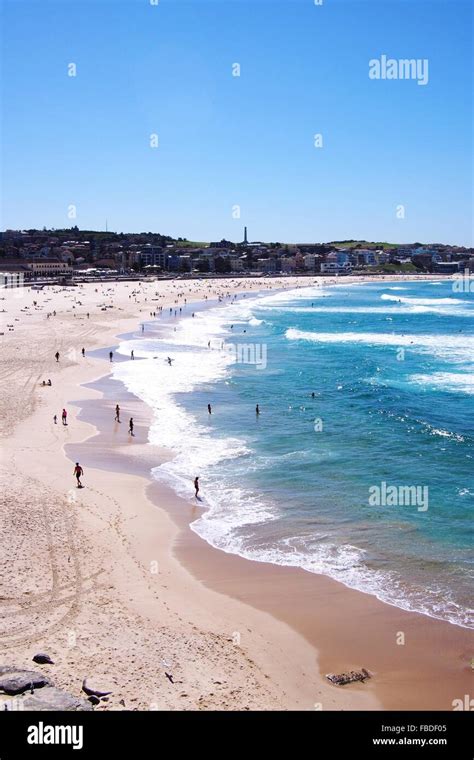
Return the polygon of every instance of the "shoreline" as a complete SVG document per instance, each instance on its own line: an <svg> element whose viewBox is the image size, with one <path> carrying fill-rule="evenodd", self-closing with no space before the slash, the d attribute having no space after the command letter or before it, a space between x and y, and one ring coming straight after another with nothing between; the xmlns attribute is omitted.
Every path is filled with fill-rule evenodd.
<svg viewBox="0 0 474 760"><path fill-rule="evenodd" d="M111 511L109 524L121 528L118 534L129 550L127 560L144 570L156 554L157 544L167 560L159 559L160 569L156 578L147 577L149 589L145 595L136 577L131 585L138 595L132 605L135 613L156 619L156 591L165 581L159 576L169 574L181 591L174 595L174 609L193 609L192 621L200 620L204 629L210 620L222 618L224 607L229 619L246 619L236 627L228 626L226 642L238 632L241 645L231 640L230 652L246 650L247 660L255 665L279 692L283 709L314 709L321 702L324 709L451 709L451 700L461 697L467 687L467 671L471 672L468 637L452 632L459 627L414 613L405 612L323 576L317 576L300 569L257 563L214 549L189 529L190 505L167 489L145 477L135 449L142 456L144 447L134 441L135 457L129 457L131 447L112 444L104 414L112 411L105 386L110 383L101 361L94 357L94 374L78 384L72 377L64 394L65 403L78 405L82 411L73 413L82 434L69 443L83 458L93 451L95 468L90 470L106 496L112 480L118 482L113 497L120 507ZM365 667L376 676L364 684L353 684L343 689L330 685L324 677L325 673ZM152 411L124 391L138 421L137 431L146 430ZM86 509L88 528L98 527L102 519L96 510ZM128 588L131 581L115 568L112 573L116 586ZM105 346L104 338L125 333L122 325L96 337L101 347ZM183 704L170 709L219 709L208 702L190 707L182 697ZM139 507L126 502L133 492L132 483L140 489ZM403 648L395 644L395 633L404 630L409 640ZM32 474L39 477L47 460L40 454ZM259 709L273 709L272 699L266 694ZM280 646L285 662L275 662L275 651ZM97 542L107 549L109 536L105 533ZM209 606L197 609L193 594ZM308 598L315 599L315 611L308 611ZM247 621L259 629L248 636ZM90 408L94 407L94 425L87 419ZM128 326L136 325L137 315L128 317ZM348 618L358 623L349 633ZM242 709L246 707L226 705L225 709ZM163 450L155 450L153 455L164 456ZM295 288L286 281L286 290Z"/></svg>
<svg viewBox="0 0 474 760"><path fill-rule="evenodd" d="M106 376L91 385L103 395L93 406L87 401L81 405L80 417L89 422L94 418L96 428L94 461L97 468L97 454L103 469L138 474L148 480L147 497L155 506L168 512L179 531L175 536L173 553L180 563L208 588L263 611L288 625L303 636L314 649L321 679L328 673L366 668L376 676L371 685L379 703L385 709L450 709L452 701L467 683L460 668L450 665L460 650L465 652L465 665L469 665L469 643L472 637L472 630L421 613L408 611L382 601L368 592L353 589L326 576L295 568L254 561L216 549L188 527L200 510L165 485L152 479L149 464L155 466L171 456L149 442L145 445L157 451L160 461L152 459L147 465L123 452L123 447L111 448L106 432L105 409L112 411L114 392L110 386L122 382ZM349 642L345 632L347 625L346 617L358 618L364 631L363 635L353 631ZM126 389L125 394L133 399L132 404L145 406L148 421L152 419L153 410ZM400 632L411 639L410 645L398 646L396 639ZM317 611L308 610L308 599L317 599ZM79 453L87 463L87 441ZM397 673L392 672L394 658L397 662ZM387 673L392 673L392 681L384 681ZM431 642L430 652L426 653L426 642ZM441 691L435 686L441 682L445 685ZM369 691L367 682L360 688Z"/></svg>

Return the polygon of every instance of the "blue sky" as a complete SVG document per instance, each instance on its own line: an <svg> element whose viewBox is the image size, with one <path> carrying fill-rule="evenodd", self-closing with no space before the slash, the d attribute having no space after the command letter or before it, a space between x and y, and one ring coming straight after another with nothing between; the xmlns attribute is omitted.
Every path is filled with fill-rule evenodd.
<svg viewBox="0 0 474 760"><path fill-rule="evenodd" d="M157 7L148 0L3 0L2 84L3 188L1 228L57 227L106 228L117 231L155 231L196 240L242 239L245 224L252 240L304 242L360 238L372 240L443 242L472 245L472 6L461 0L324 0L320 7L311 0L159 0ZM379 57L429 59L429 81L425 87L412 80L370 80L369 60ZM159 148L150 148L150 134L158 134ZM322 134L323 148L315 148L313 135ZM76 63L77 76L68 77L68 63ZM232 76L232 64L240 63L240 77ZM77 219L68 218L69 205L76 206ZM233 218L233 207L240 206L240 218Z"/></svg>

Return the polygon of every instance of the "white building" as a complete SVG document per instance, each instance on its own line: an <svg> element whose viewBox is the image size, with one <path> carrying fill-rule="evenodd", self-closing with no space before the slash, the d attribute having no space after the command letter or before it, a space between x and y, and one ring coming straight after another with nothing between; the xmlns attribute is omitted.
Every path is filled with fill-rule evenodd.
<svg viewBox="0 0 474 760"><path fill-rule="evenodd" d="M321 273L330 274L338 274L345 270L336 261L327 261L322 263L321 264L321 270L320 268Z"/></svg>
<svg viewBox="0 0 474 760"><path fill-rule="evenodd" d="M72 272L72 268L67 263L53 259L40 259L26 264L31 270L34 276L66 275Z"/></svg>
<svg viewBox="0 0 474 760"><path fill-rule="evenodd" d="M24 286L24 273L19 271L13 271L9 272L0 272L0 288L18 288Z"/></svg>

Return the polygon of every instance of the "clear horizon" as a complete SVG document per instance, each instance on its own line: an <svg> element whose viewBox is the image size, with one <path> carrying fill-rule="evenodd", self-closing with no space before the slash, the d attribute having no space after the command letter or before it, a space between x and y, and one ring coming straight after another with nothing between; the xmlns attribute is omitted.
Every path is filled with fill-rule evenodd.
<svg viewBox="0 0 474 760"><path fill-rule="evenodd" d="M3 0L3 173L2 229L65 228L104 231L134 233L149 231L195 241L242 240L244 225L248 227L249 239L283 243L358 240L405 243L416 242L472 246L472 7L463 0L385 0L326 0L319 6L312 0L203 2L132 0L90 2L86 0ZM414 60L408 68L400 62Z"/></svg>

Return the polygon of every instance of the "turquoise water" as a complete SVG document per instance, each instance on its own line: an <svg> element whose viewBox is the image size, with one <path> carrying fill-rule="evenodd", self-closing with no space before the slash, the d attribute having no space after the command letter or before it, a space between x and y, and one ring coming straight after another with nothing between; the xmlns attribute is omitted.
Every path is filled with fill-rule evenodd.
<svg viewBox="0 0 474 760"><path fill-rule="evenodd" d="M149 438L174 450L175 460L154 470L154 477L171 482L178 492L190 499L190 479L200 474L203 512L191 527L213 546L256 560L299 566L334 578L395 605L472 627L471 599L474 480L474 294L453 292L452 283L387 282L307 289L239 300L231 306L219 306L182 321L177 331L136 344L143 357L173 355L175 361L170 373L160 360L156 375L126 363L121 378L156 409L156 420ZM394 494L392 501L378 497L384 483ZM252 357L255 346L260 366L234 360Z"/></svg>

